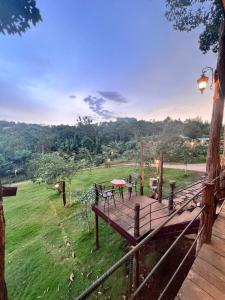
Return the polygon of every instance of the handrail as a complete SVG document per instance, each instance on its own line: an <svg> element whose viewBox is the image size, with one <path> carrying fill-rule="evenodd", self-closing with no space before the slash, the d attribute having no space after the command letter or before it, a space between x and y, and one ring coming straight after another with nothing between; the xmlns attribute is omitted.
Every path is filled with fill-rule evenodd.
<svg viewBox="0 0 225 300"><path fill-rule="evenodd" d="M207 178L203 178L205 179L199 180L196 182L190 184L184 187L179 190L174 192L174 195L176 195L183 191L185 191L187 189L192 187L196 185L207 181ZM170 195L168 195L162 198L164 199L161 200L166 200Z"/></svg>
<svg viewBox="0 0 225 300"><path fill-rule="evenodd" d="M186 254L181 262L173 275L162 292L157 300L161 300L168 288L177 274L180 270L183 265L183 264L187 258L193 248L195 244L199 238L205 226L205 223L199 231L194 241Z"/></svg>
<svg viewBox="0 0 225 300"><path fill-rule="evenodd" d="M90 286L82 293L75 299L80 300L85 299L93 292L112 274L129 258L133 256L137 251L139 251L142 246L150 240L168 223L179 213L183 211L184 207L186 206L203 191L207 188L204 185L195 195L190 198L176 210L165 220L161 222L159 226L153 230L142 240L127 253L121 258L112 266ZM196 238L194 242L182 261L177 270L171 279L173 279L181 267L181 266L189 254L200 235L205 225L203 225ZM191 225L194 221L200 214L205 209L205 205L200 211L194 218L185 228L176 240L181 237L181 234L183 235ZM134 293L132 299L134 299L135 295L141 290L140 286ZM214 183L220 176L215 177L210 183ZM168 287L172 280L170 280L167 285L163 292L164 293ZM170 248L173 246L172 244ZM165 258L165 253L164 256Z"/></svg>
<svg viewBox="0 0 225 300"><path fill-rule="evenodd" d="M205 206L203 206L201 210L199 212L188 224L176 239L164 254L160 259L154 266L150 272L147 276L139 286L134 293L131 299L133 299L137 296L140 291L150 278L159 266L167 256L177 243L185 233L188 229L202 212L205 208Z"/></svg>
<svg viewBox="0 0 225 300"><path fill-rule="evenodd" d="M90 286L82 293L76 298L76 300L80 300L85 299L94 291L112 274L129 258L134 255L137 251L139 251L142 246L156 235L166 224L170 222L173 217L183 210L184 207L189 204L196 195L202 192L205 188L204 186L194 197L192 197L186 201L183 205L169 216L166 220L162 221L160 225L152 231L139 243L135 246L112 266Z"/></svg>
<svg viewBox="0 0 225 300"><path fill-rule="evenodd" d="M155 201L150 203L141 208L140 207L140 211L153 204L158 203L160 202L157 200Z"/></svg>

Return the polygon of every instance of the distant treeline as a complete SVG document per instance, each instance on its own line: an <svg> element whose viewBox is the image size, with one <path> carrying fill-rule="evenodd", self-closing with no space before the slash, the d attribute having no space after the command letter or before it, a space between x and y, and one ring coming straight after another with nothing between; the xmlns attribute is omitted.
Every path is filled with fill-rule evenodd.
<svg viewBox="0 0 225 300"><path fill-rule="evenodd" d="M141 120L139 121L134 118L121 118L111 122L103 122L95 125L88 117L80 118L76 122L74 126L63 125L51 126L46 126L35 124L31 124L0 121L0 177L11 176L21 174L26 174L27 165L32 156L36 153L59 152L69 154L77 155L77 159L82 159L88 156L96 157L94 164L98 164L111 153L112 158L118 157L128 150L137 148L137 142L144 138L150 138L166 140L168 144L174 140L185 138L194 139L208 136L209 132L209 122L204 122L199 118L183 120L173 120L168 117L162 121L147 121Z"/></svg>

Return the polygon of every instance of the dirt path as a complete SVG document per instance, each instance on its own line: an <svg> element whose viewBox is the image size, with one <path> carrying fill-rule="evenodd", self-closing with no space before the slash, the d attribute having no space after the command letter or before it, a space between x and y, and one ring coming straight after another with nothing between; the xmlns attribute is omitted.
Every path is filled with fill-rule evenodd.
<svg viewBox="0 0 225 300"><path fill-rule="evenodd" d="M186 170L193 171L201 172L205 173L206 171L206 163L188 164L187 165L178 163L164 163L164 168L176 169L183 170L188 169ZM132 163L126 162L122 162L120 163L115 163L111 165L114 166L130 166L134 165L136 166L137 164L130 162ZM152 165L153 167L155 166L153 165Z"/></svg>
<svg viewBox="0 0 225 300"><path fill-rule="evenodd" d="M187 164L187 170L191 171L206 172L206 163L200 163L196 164ZM184 170L186 169L186 165L182 164L166 163L164 163L164 168L179 169Z"/></svg>

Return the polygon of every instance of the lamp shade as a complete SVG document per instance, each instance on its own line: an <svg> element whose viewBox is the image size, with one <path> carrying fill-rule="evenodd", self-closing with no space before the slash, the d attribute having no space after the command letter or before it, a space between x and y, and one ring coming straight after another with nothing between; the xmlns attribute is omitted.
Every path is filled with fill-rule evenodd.
<svg viewBox="0 0 225 300"><path fill-rule="evenodd" d="M201 92L202 94L203 92L207 86L207 85L209 78L203 74L201 76L197 81L198 87Z"/></svg>

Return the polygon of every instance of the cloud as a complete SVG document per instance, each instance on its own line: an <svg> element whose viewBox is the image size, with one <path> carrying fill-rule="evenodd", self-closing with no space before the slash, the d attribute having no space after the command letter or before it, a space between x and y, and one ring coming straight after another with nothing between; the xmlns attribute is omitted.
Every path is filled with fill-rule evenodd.
<svg viewBox="0 0 225 300"><path fill-rule="evenodd" d="M69 95L69 98L74 99L77 97L74 95Z"/></svg>
<svg viewBox="0 0 225 300"><path fill-rule="evenodd" d="M118 93L113 91L98 91L98 94L108 100L120 103L128 103L129 101L125 97Z"/></svg>
<svg viewBox="0 0 225 300"><path fill-rule="evenodd" d="M85 98L84 97L84 102L88 103L90 109L97 114L102 117L106 119L110 119L110 118L114 117L114 113L106 109L105 110L103 105L107 102L106 101L104 98L100 97L89 96Z"/></svg>

